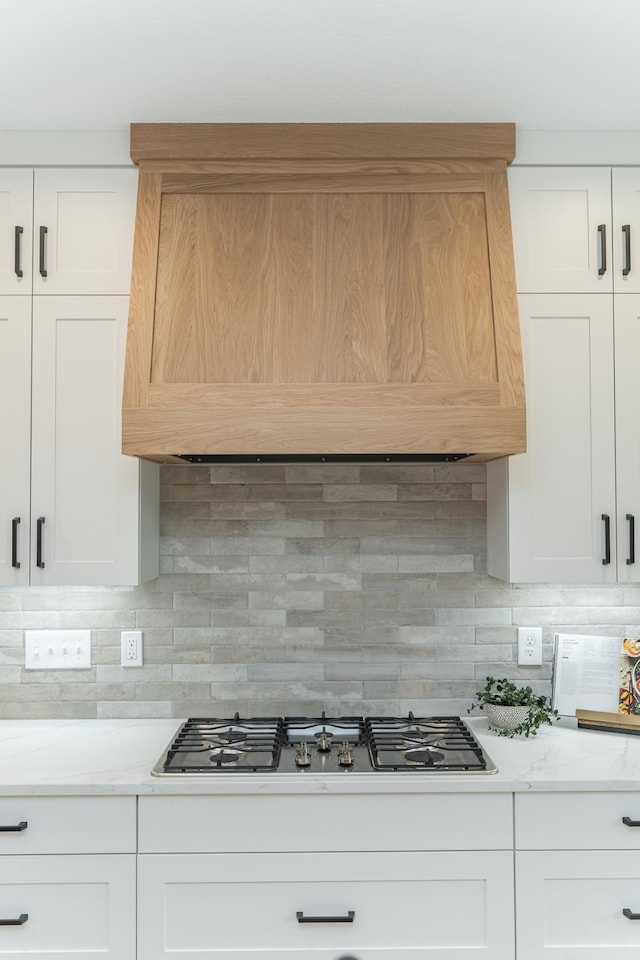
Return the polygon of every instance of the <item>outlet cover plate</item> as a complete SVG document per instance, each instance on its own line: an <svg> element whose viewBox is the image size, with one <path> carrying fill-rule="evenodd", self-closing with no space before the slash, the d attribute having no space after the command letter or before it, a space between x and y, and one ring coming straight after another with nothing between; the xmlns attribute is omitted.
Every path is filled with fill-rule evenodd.
<svg viewBox="0 0 640 960"><path fill-rule="evenodd" d="M91 630L25 630L25 669L51 670L86 669L91 668Z"/></svg>

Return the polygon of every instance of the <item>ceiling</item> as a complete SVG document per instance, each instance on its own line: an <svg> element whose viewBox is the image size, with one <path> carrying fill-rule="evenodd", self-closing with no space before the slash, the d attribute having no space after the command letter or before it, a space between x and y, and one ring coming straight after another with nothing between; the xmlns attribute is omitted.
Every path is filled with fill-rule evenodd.
<svg viewBox="0 0 640 960"><path fill-rule="evenodd" d="M124 130L132 122L515 121L522 130L640 130L640 4L633 0L105 0L0 0L2 31L0 130Z"/></svg>

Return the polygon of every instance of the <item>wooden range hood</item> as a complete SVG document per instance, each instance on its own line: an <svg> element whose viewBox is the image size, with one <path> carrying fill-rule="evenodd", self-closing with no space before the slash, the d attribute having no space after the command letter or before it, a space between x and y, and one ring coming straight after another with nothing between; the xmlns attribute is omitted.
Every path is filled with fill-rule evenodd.
<svg viewBox="0 0 640 960"><path fill-rule="evenodd" d="M514 124L132 124L131 156L140 169L123 406L123 453L172 462L178 457L248 459L453 459L462 454L481 461L525 451L525 407L506 170L515 153Z"/></svg>

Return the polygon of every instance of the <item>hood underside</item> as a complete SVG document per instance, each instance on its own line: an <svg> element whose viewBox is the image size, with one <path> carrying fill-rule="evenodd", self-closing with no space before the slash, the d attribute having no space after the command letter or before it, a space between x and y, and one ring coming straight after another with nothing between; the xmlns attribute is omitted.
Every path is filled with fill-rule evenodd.
<svg viewBox="0 0 640 960"><path fill-rule="evenodd" d="M368 460L372 461L489 459L525 450L525 407L506 170L516 148L513 124L133 124L130 153L140 169L123 406L123 452L160 461L221 462Z"/></svg>

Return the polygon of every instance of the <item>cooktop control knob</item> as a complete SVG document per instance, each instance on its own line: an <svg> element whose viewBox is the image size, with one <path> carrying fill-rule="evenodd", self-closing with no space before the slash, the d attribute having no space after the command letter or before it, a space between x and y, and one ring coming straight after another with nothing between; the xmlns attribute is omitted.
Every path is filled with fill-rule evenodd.
<svg viewBox="0 0 640 960"><path fill-rule="evenodd" d="M353 757L349 743L345 741L341 744L338 755L338 764L343 767L348 767L352 766L354 762Z"/></svg>
<svg viewBox="0 0 640 960"><path fill-rule="evenodd" d="M311 763L311 758L306 741L303 741L296 746L295 763L297 767L308 767Z"/></svg>
<svg viewBox="0 0 640 960"><path fill-rule="evenodd" d="M332 738L331 734L323 733L318 734L316 739L317 747L318 752L323 753L329 753L331 750L332 742Z"/></svg>

